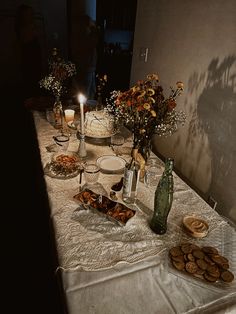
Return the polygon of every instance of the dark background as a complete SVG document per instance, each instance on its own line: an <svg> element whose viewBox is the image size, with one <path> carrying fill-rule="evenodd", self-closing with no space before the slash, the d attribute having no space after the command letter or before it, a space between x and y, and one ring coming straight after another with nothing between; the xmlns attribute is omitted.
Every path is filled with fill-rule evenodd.
<svg viewBox="0 0 236 314"><path fill-rule="evenodd" d="M54 274L58 264L58 259L55 244L54 232L50 217L50 211L35 129L31 111L25 107L25 100L29 98L44 95L43 91L39 89L23 88L24 82L14 64L17 58L17 50L14 50L10 44L14 31L13 26L9 33L2 29L0 41L5 53L5 58L0 56L2 72L0 83L2 128L2 139L1 178L3 190L1 194L2 214L2 259L3 263L2 276L3 301L6 305L5 313L20 313L29 314L45 313L58 314L66 312L66 303L61 288L61 281L60 274ZM97 23L101 31L101 40L98 46L98 56L97 73L107 73L109 80L108 90L128 88L132 56L132 43L135 21L136 1L113 1L97 0ZM12 11L0 10L0 26L10 25L14 24L15 13L16 7ZM42 76L47 72L47 61L51 47L48 41L42 48ZM69 52L69 40L64 43L65 51ZM68 25L70 25L70 15L68 11ZM68 9L71 1L67 1ZM39 16L39 21L43 20ZM33 60L36 64L38 60Z"/></svg>

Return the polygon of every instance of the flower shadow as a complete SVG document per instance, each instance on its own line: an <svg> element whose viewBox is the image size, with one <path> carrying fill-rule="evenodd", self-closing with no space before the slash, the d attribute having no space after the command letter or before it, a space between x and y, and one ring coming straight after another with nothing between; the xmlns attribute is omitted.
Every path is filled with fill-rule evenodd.
<svg viewBox="0 0 236 314"><path fill-rule="evenodd" d="M214 58L209 64L207 70L203 73L194 72L189 79L188 85L189 99L185 101L185 106L189 108L189 114L192 118L189 124L189 130L186 142L186 152L194 152L195 160L195 165L189 175L190 179L196 177L199 165L206 157L204 154L204 147L207 147L210 161L204 176L210 180L207 190L205 191L205 195L215 195L219 206L225 213L235 206L236 201L235 194L232 188L224 188L233 184L235 184L236 172L235 164L236 160L235 139L236 135L236 126L235 122L236 112L236 55L231 55L224 58L221 62L219 58Z"/></svg>

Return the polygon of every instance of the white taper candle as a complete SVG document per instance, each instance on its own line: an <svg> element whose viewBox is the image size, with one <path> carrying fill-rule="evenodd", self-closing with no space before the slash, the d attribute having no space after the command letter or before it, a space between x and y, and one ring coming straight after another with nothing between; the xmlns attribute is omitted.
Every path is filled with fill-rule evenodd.
<svg viewBox="0 0 236 314"><path fill-rule="evenodd" d="M80 107L81 123L81 129L80 127L81 134L84 134L84 104L86 101L86 99L84 95L83 94L79 94L78 96L79 104L80 102Z"/></svg>

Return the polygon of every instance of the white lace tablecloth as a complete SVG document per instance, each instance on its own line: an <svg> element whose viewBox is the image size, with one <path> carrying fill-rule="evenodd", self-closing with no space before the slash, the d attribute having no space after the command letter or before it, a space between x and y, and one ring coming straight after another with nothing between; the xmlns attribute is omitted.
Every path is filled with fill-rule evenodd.
<svg viewBox="0 0 236 314"><path fill-rule="evenodd" d="M99 283L105 290L109 291L107 280L115 280L114 285L119 281L122 286L122 279L117 279L124 275L129 279L128 273L136 273L139 288L145 286L142 277L147 272L150 278L155 275L149 273L156 267L160 262L165 260L165 253L167 249L180 241L189 240L196 243L214 245L224 254L227 244L236 250L236 230L216 212L185 183L174 173L174 200L168 219L168 230L166 234L161 236L157 235L150 230L149 223L153 212L154 190L146 188L144 184L140 182L135 216L122 227L88 210L78 210L78 203L72 198L78 191L78 178L63 180L52 178L45 174L45 178L51 207L51 214L54 225L60 267L63 272L64 286L69 302L70 313L77 313L77 300L90 304L89 307L80 304L81 313L144 313L146 306L140 305L138 310L133 303L133 309L127 310L128 304L124 311L116 304L113 312L109 312L109 306L106 310L101 304L101 309L94 310L91 302L98 304L98 290L95 286ZM45 148L53 143L52 136L58 133L46 120L42 113L34 112L34 116L43 167L50 160L52 154ZM171 300L165 301L168 306L160 312L156 311L150 304L150 308L145 313L195 313L192 309L202 306L208 302L215 302L216 298L222 297L225 293L218 294L213 292L208 294L197 292L200 296L196 296L196 304L189 305L189 301L177 306L171 306ZM196 215L206 220L209 224L209 235L203 239L197 239L189 238L181 229L182 220L184 215ZM93 145L86 143L88 155L88 160L94 160L103 155L114 155L113 150L108 146ZM100 173L99 181L109 194L112 185L120 180L121 175L107 174ZM164 276L159 273L162 268L158 267L158 279L163 278L163 286L165 286L164 281L168 279L169 289L178 289L179 281L170 280L171 274ZM72 136L69 146L69 150L78 151L79 140ZM128 137L122 149L129 152L131 142ZM87 287L94 286L94 297L89 294ZM183 283L182 288L187 290L190 285ZM121 201L121 193L117 192L118 200ZM159 283L159 293L163 294L162 288ZM121 156L126 159L130 158L129 154ZM232 254L231 258L236 262L236 256ZM136 299L136 294L132 292L132 297ZM147 292L151 295L147 299L151 298L152 292ZM84 300L85 295L90 299ZM161 160L159 165L163 166ZM198 313L208 313L203 311Z"/></svg>
<svg viewBox="0 0 236 314"><path fill-rule="evenodd" d="M227 223L213 210L190 188L174 173L174 198L172 207L168 221L168 230L166 234L161 236L155 234L149 227L149 221L152 216L153 210L154 190L148 190L142 182L140 182L137 206L134 207L136 214L126 225L122 227L88 210L76 210L79 204L73 200L73 196L78 192L78 178L63 180L53 178L45 176L56 234L60 266L66 269L97 270L111 267L120 262L126 262L130 263L139 261L149 256L155 255L177 242L184 236L181 229L181 222L184 215L191 214L196 214L210 222L210 233L220 224ZM52 154L47 151L46 147L53 143L52 137L57 131L43 118L41 113L34 114L43 165L50 160ZM95 146L90 144L86 144L88 155L91 155L90 159L93 160L103 155L115 154L109 146ZM118 181L121 175L101 174L99 181L104 187L108 193L112 184ZM71 138L69 150L77 152L79 140ZM120 193L117 193L120 201ZM123 157L129 158L129 155ZM131 145L128 141L127 145Z"/></svg>

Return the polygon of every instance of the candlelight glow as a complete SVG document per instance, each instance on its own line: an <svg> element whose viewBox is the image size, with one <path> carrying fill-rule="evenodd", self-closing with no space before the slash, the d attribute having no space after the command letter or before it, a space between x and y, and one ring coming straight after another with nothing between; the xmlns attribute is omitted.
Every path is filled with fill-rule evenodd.
<svg viewBox="0 0 236 314"><path fill-rule="evenodd" d="M78 96L78 99L79 103L85 103L86 101L86 99L84 95L80 93Z"/></svg>

